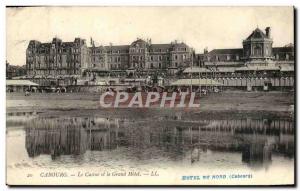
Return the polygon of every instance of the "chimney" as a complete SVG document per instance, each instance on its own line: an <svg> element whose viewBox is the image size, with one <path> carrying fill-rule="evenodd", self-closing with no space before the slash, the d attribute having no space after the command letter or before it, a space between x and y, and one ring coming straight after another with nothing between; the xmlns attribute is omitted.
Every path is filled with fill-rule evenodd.
<svg viewBox="0 0 300 191"><path fill-rule="evenodd" d="M208 48L206 48L208 47L204 48L204 54L207 54L208 52Z"/></svg>
<svg viewBox="0 0 300 191"><path fill-rule="evenodd" d="M266 30L266 35L269 39L271 35L270 36L271 31L270 27L266 27L265 32Z"/></svg>

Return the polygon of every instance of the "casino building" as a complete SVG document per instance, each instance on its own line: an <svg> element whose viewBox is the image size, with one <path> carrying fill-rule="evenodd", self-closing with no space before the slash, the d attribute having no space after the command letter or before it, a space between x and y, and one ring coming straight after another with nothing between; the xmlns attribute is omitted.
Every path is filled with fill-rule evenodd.
<svg viewBox="0 0 300 191"><path fill-rule="evenodd" d="M263 74L266 76L272 76L273 74L284 73L288 75L293 75L294 71L294 46L290 44L283 47L273 47L273 40L271 37L271 31L270 27L267 27L264 32L257 27L242 43L243 47L234 49L214 49L210 51L204 50L204 54L196 54L196 64L195 62L193 69L187 68L185 72L188 73L203 73L205 77L205 73L215 73L215 75L224 77L229 76L247 76L251 75L260 76Z"/></svg>
<svg viewBox="0 0 300 191"><path fill-rule="evenodd" d="M187 78L195 78L199 79L199 82L195 82L194 86L201 86L200 79L210 79L215 83L205 84L205 88L208 86L212 87L215 84L222 84L221 87L228 88L248 89L249 91L262 89L267 90L281 90L285 89L290 90L294 87L295 74L294 69L295 62L294 51L294 46L290 44L283 47L273 47L273 40L271 37L271 31L270 27L267 27L264 33L261 29L257 28L242 42L242 48L230 49L215 49L210 51L204 50L204 54L197 54L195 59L196 61L191 68L190 66L184 70L183 75L187 80L185 82L181 80L180 84L188 85L192 81Z"/></svg>

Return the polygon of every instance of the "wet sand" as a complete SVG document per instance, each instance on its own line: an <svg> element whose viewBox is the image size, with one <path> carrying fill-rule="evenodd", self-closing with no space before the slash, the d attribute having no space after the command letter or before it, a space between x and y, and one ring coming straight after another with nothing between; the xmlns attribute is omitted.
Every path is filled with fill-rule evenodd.
<svg viewBox="0 0 300 191"><path fill-rule="evenodd" d="M130 118L148 117L175 116L177 112L187 115L190 118L202 116L207 118L212 114L218 114L220 118L227 118L233 115L234 116L247 113L252 113L256 115L277 115L290 116L291 111L291 107L294 103L294 92L252 92L233 91L221 92L223 93L211 94L200 98L200 107L198 108L144 108L101 108L99 103L100 93L66 93L62 94L52 93L45 94L35 93L25 97L23 93L6 93L6 105L7 113L14 112L22 112L33 111L40 112L44 115L49 116L60 116L64 115L77 116L89 116L93 115L98 116L112 116L116 117L120 116Z"/></svg>

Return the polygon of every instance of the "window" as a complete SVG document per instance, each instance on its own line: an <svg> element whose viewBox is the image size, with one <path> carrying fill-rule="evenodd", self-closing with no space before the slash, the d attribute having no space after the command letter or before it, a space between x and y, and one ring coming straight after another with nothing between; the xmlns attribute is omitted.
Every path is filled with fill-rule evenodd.
<svg viewBox="0 0 300 191"><path fill-rule="evenodd" d="M151 70L153 67L153 63L151 63L150 66Z"/></svg>
<svg viewBox="0 0 300 191"><path fill-rule="evenodd" d="M229 62L230 58L230 55L227 55L227 59Z"/></svg>
<svg viewBox="0 0 300 191"><path fill-rule="evenodd" d="M159 56L159 60L161 61L162 60L162 56Z"/></svg>
<svg viewBox="0 0 300 191"><path fill-rule="evenodd" d="M161 63L159 63L159 68L161 68Z"/></svg>
<svg viewBox="0 0 300 191"><path fill-rule="evenodd" d="M254 51L254 55L257 56L261 56L262 55L261 52L261 47L259 46L255 46Z"/></svg>
<svg viewBox="0 0 300 191"><path fill-rule="evenodd" d="M239 60L239 55L236 55L236 60Z"/></svg>
<svg viewBox="0 0 300 191"><path fill-rule="evenodd" d="M178 67L178 63L176 61L175 63L175 67Z"/></svg>
<svg viewBox="0 0 300 191"><path fill-rule="evenodd" d="M177 54L176 56L175 54L175 60L179 59L178 58Z"/></svg>
<svg viewBox="0 0 300 191"><path fill-rule="evenodd" d="M151 55L150 60L153 61L153 56L152 57Z"/></svg>
<svg viewBox="0 0 300 191"><path fill-rule="evenodd" d="M286 60L289 60L289 54L286 54Z"/></svg>

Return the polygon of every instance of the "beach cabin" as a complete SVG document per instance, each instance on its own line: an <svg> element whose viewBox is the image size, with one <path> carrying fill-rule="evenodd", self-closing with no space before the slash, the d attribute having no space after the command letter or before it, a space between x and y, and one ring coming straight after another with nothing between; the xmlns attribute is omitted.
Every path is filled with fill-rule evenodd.
<svg viewBox="0 0 300 191"><path fill-rule="evenodd" d="M26 92L27 90L30 91L36 91L38 86L40 86L36 83L32 82L28 80L6 80L6 92Z"/></svg>

